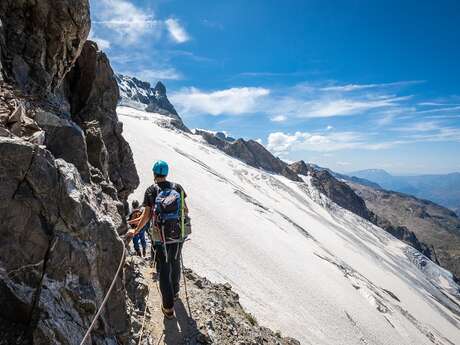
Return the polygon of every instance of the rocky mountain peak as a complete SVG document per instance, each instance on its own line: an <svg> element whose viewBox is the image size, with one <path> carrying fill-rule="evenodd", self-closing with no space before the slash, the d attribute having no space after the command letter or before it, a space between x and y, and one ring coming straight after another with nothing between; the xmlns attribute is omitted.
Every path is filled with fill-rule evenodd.
<svg viewBox="0 0 460 345"><path fill-rule="evenodd" d="M166 88L164 84L160 81L158 81L154 89L156 98L157 97L164 96L166 97Z"/></svg>
<svg viewBox="0 0 460 345"><path fill-rule="evenodd" d="M148 112L155 113L165 116L171 119L171 124L177 128L187 132L190 132L167 97L167 93L165 85L159 80L153 89L150 83L142 81L136 78L120 74L116 74L115 78L119 86L120 94L118 104L124 106L130 107Z"/></svg>
<svg viewBox="0 0 460 345"><path fill-rule="evenodd" d="M300 160L289 165L291 169L292 170L296 173L298 174L307 176L310 171L315 171L319 169L314 170L316 166L309 163L307 164L304 160Z"/></svg>

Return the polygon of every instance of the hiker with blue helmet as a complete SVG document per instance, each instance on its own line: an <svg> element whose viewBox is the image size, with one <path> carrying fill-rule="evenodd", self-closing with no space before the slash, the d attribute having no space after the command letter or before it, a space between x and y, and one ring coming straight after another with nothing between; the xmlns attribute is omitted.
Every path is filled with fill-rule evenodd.
<svg viewBox="0 0 460 345"><path fill-rule="evenodd" d="M174 317L174 302L179 298L179 292L181 268L181 252L184 239L184 221L186 209L185 200L186 195L183 189L179 184L170 182L166 179L169 172L168 164L164 161L160 160L154 164L152 169L155 183L146 189L143 203L144 209L135 229L131 229L127 234L128 238L133 237L151 220L151 227L152 245L155 246L155 255L157 270L159 277L160 290L162 297L162 311L166 318L170 319Z"/></svg>

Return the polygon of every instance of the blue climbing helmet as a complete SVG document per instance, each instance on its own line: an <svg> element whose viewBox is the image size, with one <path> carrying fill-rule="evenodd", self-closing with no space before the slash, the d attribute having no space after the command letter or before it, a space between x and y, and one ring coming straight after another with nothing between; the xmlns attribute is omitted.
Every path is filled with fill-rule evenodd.
<svg viewBox="0 0 460 345"><path fill-rule="evenodd" d="M152 168L153 173L158 176L167 176L169 171L169 169L168 165L165 161L161 160L159 160L155 162Z"/></svg>

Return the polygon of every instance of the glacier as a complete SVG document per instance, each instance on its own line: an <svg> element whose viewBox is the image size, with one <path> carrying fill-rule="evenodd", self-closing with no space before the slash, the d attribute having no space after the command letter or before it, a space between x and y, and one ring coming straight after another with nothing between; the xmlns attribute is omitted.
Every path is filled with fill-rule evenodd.
<svg viewBox="0 0 460 345"><path fill-rule="evenodd" d="M454 282L450 273L431 262L412 248L367 221L336 205L312 186L308 176L302 176L303 182L295 182L278 175L254 168L210 146L198 135L183 132L173 127L167 117L119 105L117 113L124 126L124 135L131 146L141 183L132 196L142 202L145 189L154 182L151 167L155 160L164 159L170 164L170 180L181 184L187 193L193 228L192 238L184 246L184 261L186 266L216 282L230 283L239 294L242 305L253 314L261 324L300 340L302 344L333 345L377 344L382 345L428 344L451 345L460 344L460 299L459 286Z"/></svg>

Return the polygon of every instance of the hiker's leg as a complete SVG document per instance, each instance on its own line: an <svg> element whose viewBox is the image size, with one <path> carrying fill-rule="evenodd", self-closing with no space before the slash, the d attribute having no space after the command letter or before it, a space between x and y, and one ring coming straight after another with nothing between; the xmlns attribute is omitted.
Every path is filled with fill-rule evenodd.
<svg viewBox="0 0 460 345"><path fill-rule="evenodd" d="M164 247L157 247L157 268L159 275L159 282L162 299L163 306L168 309L172 308L174 305L174 294L171 282L171 262L169 259L170 246L168 245L167 252L168 250L168 262L166 262L166 258L164 252Z"/></svg>
<svg viewBox="0 0 460 345"><path fill-rule="evenodd" d="M145 230L141 230L141 232L139 234L140 241L143 249L145 250L147 246L145 235Z"/></svg>
<svg viewBox="0 0 460 345"><path fill-rule="evenodd" d="M172 279L172 283L174 292L174 296L175 295L179 293L180 286L181 270L181 256L182 244L175 244L174 250L171 256L172 256L171 264L172 266L172 274L171 272Z"/></svg>
<svg viewBox="0 0 460 345"><path fill-rule="evenodd" d="M134 249L137 253L140 249L139 244L139 234L138 234L134 236L132 240L133 242Z"/></svg>

